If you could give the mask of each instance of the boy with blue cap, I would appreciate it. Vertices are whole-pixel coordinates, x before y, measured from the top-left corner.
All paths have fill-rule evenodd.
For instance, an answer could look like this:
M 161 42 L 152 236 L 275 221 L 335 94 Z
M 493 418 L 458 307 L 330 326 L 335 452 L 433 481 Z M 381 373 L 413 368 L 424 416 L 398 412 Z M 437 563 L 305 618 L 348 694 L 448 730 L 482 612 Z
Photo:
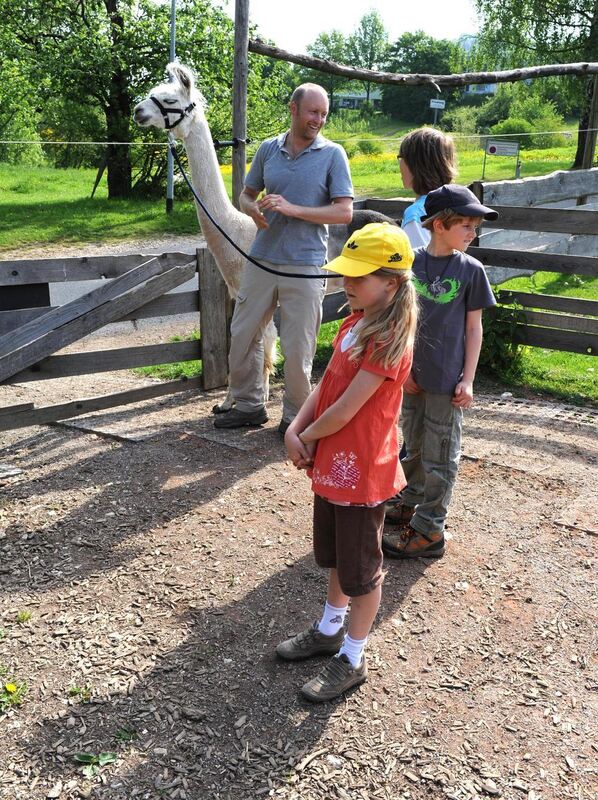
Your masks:
M 420 301 L 420 313 L 412 369 L 405 383 L 401 422 L 407 454 L 401 461 L 408 485 L 387 506 L 386 521 L 399 525 L 398 531 L 383 536 L 383 552 L 393 558 L 439 557 L 444 554 L 444 526 L 459 464 L 463 410 L 470 407 L 473 399 L 473 384 L 482 342 L 482 309 L 493 306 L 496 302 L 482 264 L 464 252 L 477 235 L 477 226 L 484 220 L 496 220 L 498 213 L 481 204 L 475 195 L 465 187 L 451 184 L 443 186 L 427 194 L 422 224 L 431 234 L 429 246 L 416 249 L 413 266 L 414 284 Z

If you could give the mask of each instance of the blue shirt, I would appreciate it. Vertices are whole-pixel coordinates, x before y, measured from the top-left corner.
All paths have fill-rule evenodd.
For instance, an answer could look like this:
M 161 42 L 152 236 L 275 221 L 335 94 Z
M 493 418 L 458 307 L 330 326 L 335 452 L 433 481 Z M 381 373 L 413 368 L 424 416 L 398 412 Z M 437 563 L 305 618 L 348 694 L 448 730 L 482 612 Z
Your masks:
M 290 203 L 308 207 L 318 207 L 329 205 L 334 198 L 353 197 L 353 190 L 347 157 L 343 148 L 319 135 L 311 145 L 293 159 L 285 144 L 288 132 L 262 142 L 253 160 L 244 184 L 253 191 L 280 194 Z M 276 264 L 311 265 L 321 267 L 326 261 L 328 231 L 327 226 L 289 217 L 270 209 L 264 212 L 269 227 L 258 231 L 250 252 L 252 257 L 269 261 Z
M 421 224 L 421 218 L 426 215 L 425 208 L 425 202 L 427 195 L 421 195 L 410 205 L 405 209 L 402 220 L 401 226 L 407 235 L 413 248 L 427 245 L 431 239 L 429 231 L 423 228 Z

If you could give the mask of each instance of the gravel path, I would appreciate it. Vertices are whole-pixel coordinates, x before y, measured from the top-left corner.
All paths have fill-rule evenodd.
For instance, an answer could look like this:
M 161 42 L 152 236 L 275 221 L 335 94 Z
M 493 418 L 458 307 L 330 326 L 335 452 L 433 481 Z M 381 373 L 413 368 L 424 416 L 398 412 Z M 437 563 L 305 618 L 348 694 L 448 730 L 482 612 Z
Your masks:
M 0 260 L 93 256 L 120 255 L 142 253 L 183 252 L 193 254 L 198 246 L 206 242 L 198 231 L 198 235 L 194 237 L 178 235 L 162 236 L 158 238 L 130 239 L 117 242 L 78 242 L 71 245 L 63 243 L 56 244 L 23 246 L 17 249 L 0 249 Z

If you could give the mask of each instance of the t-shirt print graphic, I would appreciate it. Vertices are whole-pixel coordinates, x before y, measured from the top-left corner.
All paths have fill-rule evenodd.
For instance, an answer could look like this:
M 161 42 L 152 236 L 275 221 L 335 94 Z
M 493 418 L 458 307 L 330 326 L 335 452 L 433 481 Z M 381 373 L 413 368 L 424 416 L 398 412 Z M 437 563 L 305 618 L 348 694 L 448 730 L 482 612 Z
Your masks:
M 328 474 L 322 473 L 319 469 L 314 469 L 313 476 L 314 483 L 337 488 L 344 488 L 355 489 L 361 475 L 361 471 L 357 465 L 357 455 L 353 452 L 348 452 L 343 451 L 332 454 L 332 464 Z

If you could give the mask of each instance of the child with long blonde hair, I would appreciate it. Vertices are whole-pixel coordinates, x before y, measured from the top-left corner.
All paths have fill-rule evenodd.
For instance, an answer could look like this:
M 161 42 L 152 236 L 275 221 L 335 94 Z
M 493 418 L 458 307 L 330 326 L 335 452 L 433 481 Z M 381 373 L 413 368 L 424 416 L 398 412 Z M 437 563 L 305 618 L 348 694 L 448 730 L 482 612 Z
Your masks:
M 385 501 L 406 485 L 399 458 L 397 421 L 402 399 L 402 386 L 410 371 L 417 314 L 416 295 L 410 279 L 413 254 L 408 238 L 397 226 L 374 222 L 353 233 L 340 255 L 324 268 L 343 276 L 344 287 L 353 313 L 345 319 L 334 341 L 334 353 L 320 383 L 312 392 L 289 427 L 285 437 L 288 454 L 296 467 L 309 470 L 314 494 L 314 554 L 318 565 L 329 570 L 327 599 L 320 621 L 276 647 L 279 657 L 293 661 L 320 655 L 333 656 L 323 670 L 300 690 L 307 699 L 316 702 L 332 699 L 366 680 L 367 669 L 364 651 L 368 635 L 379 608 L 383 578 L 381 541 L 384 522 Z M 346 636 L 343 625 L 351 601 L 350 620 Z

